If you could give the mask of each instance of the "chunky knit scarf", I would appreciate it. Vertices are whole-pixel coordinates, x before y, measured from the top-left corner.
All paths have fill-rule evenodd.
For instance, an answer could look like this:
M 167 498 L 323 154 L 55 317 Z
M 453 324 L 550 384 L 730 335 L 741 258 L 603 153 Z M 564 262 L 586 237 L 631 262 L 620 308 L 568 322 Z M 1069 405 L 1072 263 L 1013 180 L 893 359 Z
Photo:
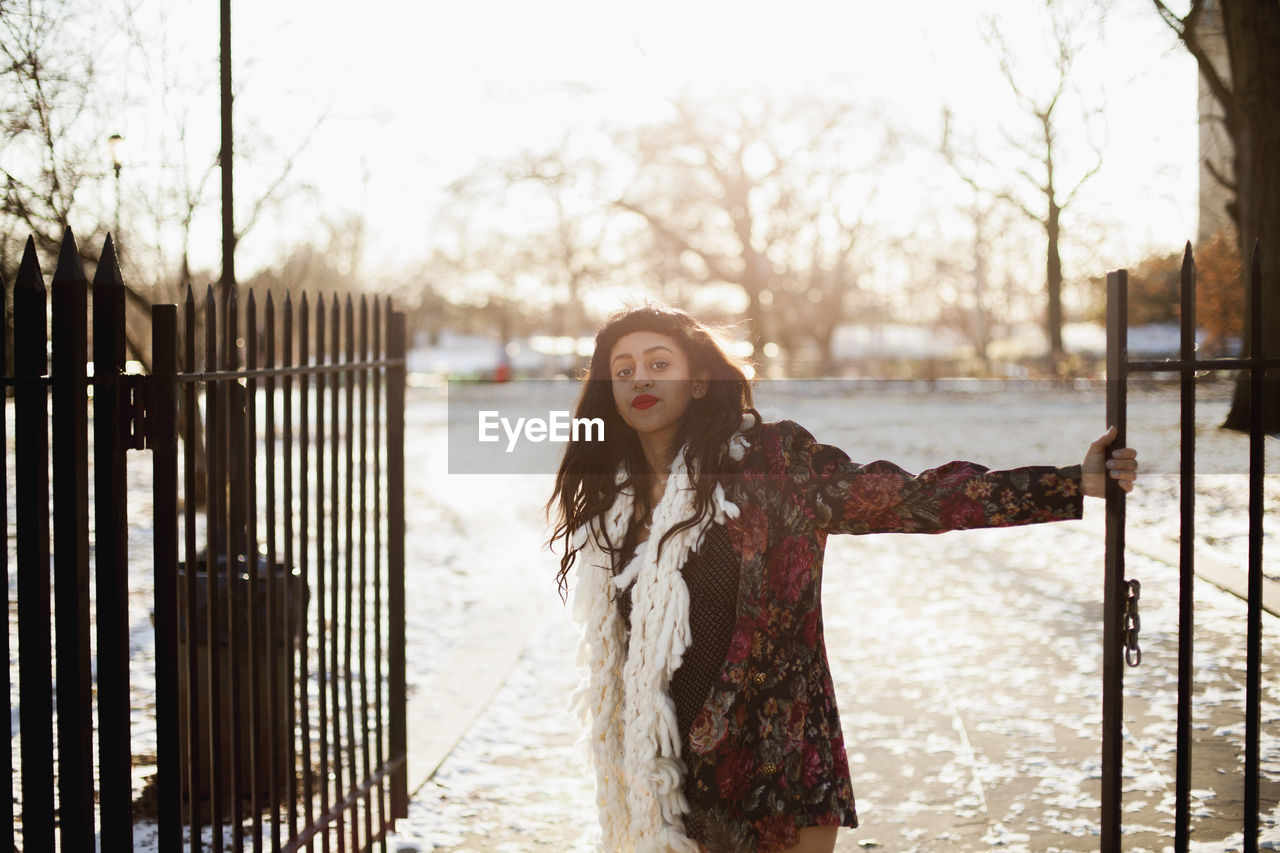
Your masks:
M 631 489 L 620 490 L 610 509 L 576 532 L 572 546 L 580 549 L 572 614 L 584 629 L 578 662 L 590 669 L 572 704 L 589 728 L 589 741 L 596 774 L 596 796 L 602 832 L 602 848 L 610 853 L 697 853 L 698 845 L 685 834 L 684 817 L 689 807 L 683 791 L 684 766 L 680 760 L 681 734 L 669 685 L 690 641 L 688 591 L 680 570 L 685 562 L 700 546 L 710 526 L 738 516 L 738 508 L 726 498 L 719 483 L 714 490 L 713 513 L 673 535 L 659 548 L 664 535 L 681 521 L 693 515 L 695 490 L 683 448 L 673 461 L 662 497 L 652 512 L 650 535 L 621 573 L 614 576 L 610 554 L 599 545 L 602 532 L 615 547 L 624 540 L 634 512 L 635 494 Z M 631 585 L 630 637 L 626 636 L 615 599 Z M 729 442 L 730 458 L 741 460 L 747 442 L 738 431 Z M 626 470 L 619 469 L 616 482 L 626 481 Z M 754 424 L 750 415 L 745 416 L 743 430 Z

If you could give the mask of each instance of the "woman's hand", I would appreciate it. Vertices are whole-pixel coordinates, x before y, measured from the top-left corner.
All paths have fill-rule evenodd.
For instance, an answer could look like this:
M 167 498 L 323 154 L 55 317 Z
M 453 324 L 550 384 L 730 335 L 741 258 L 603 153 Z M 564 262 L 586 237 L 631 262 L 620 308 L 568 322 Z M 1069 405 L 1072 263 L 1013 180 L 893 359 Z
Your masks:
M 1106 456 L 1106 450 L 1109 444 L 1114 441 L 1118 430 L 1112 426 L 1106 433 L 1090 445 L 1082 463 L 1082 485 L 1085 496 L 1104 497 L 1107 473 L 1118 482 L 1121 489 L 1126 493 L 1132 491 L 1137 475 L 1136 449 L 1130 448 L 1119 448 L 1113 451 L 1109 460 Z

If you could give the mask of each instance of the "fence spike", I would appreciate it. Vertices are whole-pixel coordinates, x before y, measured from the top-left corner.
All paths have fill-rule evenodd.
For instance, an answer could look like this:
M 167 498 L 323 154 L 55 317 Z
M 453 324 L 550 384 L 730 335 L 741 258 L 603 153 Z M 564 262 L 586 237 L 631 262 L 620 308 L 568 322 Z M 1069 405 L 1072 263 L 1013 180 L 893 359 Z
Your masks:
M 33 237 L 28 237 L 25 247 L 23 256 L 15 282 L 15 289 L 44 291 L 45 287 Z
M 107 234 L 105 238 L 98 265 L 98 269 L 95 273 L 95 282 L 98 276 L 102 273 L 103 267 L 107 268 L 106 275 L 111 276 L 122 282 L 122 278 L 119 267 L 117 253 L 111 235 Z
M 113 244 L 108 234 L 93 278 L 94 302 L 94 321 L 95 331 L 100 324 L 104 329 L 102 335 L 108 335 L 106 329 L 111 328 L 111 347 L 109 351 L 101 350 L 102 342 L 94 347 L 95 376 L 110 370 L 123 371 L 125 363 L 126 344 L 123 323 L 125 308 L 124 284 Z M 104 365 L 97 365 L 99 351 L 103 354 Z M 104 311 L 100 306 L 111 306 Z M 99 341 L 99 335 L 95 334 L 95 341 Z
M 52 282 L 55 287 L 61 284 L 77 284 L 87 288 L 88 281 L 73 233 L 69 225 L 65 230 Z

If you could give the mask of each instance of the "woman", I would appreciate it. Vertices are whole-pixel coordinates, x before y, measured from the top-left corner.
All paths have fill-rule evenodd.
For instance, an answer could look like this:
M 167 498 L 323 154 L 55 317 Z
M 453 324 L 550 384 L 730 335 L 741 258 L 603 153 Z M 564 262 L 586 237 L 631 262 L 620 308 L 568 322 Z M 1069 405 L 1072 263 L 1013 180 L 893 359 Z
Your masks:
M 918 532 L 1014 525 L 1081 517 L 1082 494 L 1103 495 L 1107 470 L 1127 492 L 1136 478 L 1136 452 L 1126 448 L 1104 456 L 1114 430 L 1090 445 L 1082 466 L 995 471 L 958 461 L 913 477 L 887 461 L 856 466 L 840 449 L 819 444 L 795 422 L 761 423 L 745 373 L 694 317 L 667 307 L 645 306 L 612 316 L 600 330 L 575 416 L 604 420 L 604 441 L 568 443 L 548 508 L 556 515 L 552 543 L 565 540 L 558 581 L 564 595 L 575 563 L 574 615 L 585 625 L 582 657 L 591 669 L 574 702 L 589 722 L 604 850 L 644 853 L 831 853 L 838 826 L 858 825 L 824 642 L 819 594 L 827 533 Z

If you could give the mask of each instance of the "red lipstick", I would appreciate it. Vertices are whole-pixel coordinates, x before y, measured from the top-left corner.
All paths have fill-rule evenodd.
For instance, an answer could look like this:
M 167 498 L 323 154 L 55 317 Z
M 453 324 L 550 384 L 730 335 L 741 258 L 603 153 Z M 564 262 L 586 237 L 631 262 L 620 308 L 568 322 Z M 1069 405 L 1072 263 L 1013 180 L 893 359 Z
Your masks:
M 658 398 L 652 395 L 646 394 L 642 394 L 632 399 L 631 407 L 639 409 L 646 409 L 651 407 L 658 402 Z

